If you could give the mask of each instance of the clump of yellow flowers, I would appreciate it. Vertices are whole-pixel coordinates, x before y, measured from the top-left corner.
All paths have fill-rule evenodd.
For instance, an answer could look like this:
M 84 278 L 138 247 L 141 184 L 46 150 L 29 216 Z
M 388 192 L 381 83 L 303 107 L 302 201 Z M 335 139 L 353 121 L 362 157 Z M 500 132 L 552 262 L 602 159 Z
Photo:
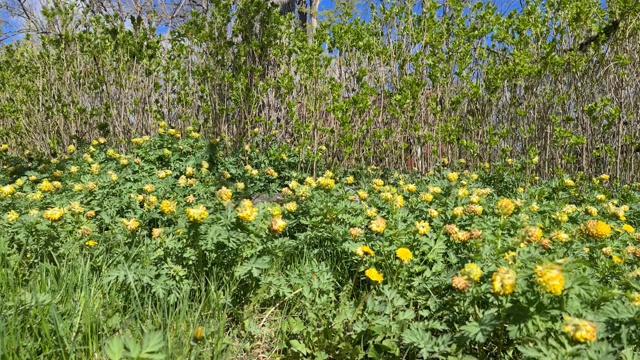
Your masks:
M 397 249 L 396 254 L 399 259 L 405 264 L 407 264 L 413 257 L 413 256 L 411 252 L 408 248 L 403 248 L 405 247 Z
M 504 198 L 499 200 L 496 206 L 497 211 L 501 216 L 506 217 L 512 214 L 515 209 L 515 206 L 513 202 L 509 199 Z
M 386 220 L 380 216 L 379 215 L 376 219 L 371 221 L 369 226 L 372 231 L 376 233 L 382 233 L 386 228 Z
M 55 207 L 44 211 L 43 216 L 45 219 L 53 222 L 61 220 L 65 212 L 64 208 L 59 207 Z
M 588 220 L 582 227 L 585 234 L 593 238 L 598 239 L 605 239 L 611 235 L 611 226 L 604 222 L 599 220 Z
M 555 264 L 547 264 L 543 265 L 539 265 L 535 266 L 534 271 L 536 275 L 536 282 L 541 285 L 545 292 L 555 295 L 560 295 L 564 289 L 565 279 L 560 266 Z
M 242 220 L 246 222 L 252 222 L 256 218 L 258 213 L 258 209 L 254 206 L 251 200 L 247 199 L 243 199 L 240 204 L 237 208 L 237 217 Z
M 515 291 L 516 285 L 516 272 L 513 270 L 506 267 L 501 267 L 493 273 L 492 278 L 492 291 L 496 294 L 502 296 L 506 296 L 511 294 Z
M 591 322 L 585 320 L 572 317 L 564 315 L 564 320 L 563 331 L 573 340 L 584 343 L 588 341 L 591 342 L 595 341 L 596 337 L 596 333 L 597 325 Z
M 188 208 L 185 210 L 188 220 L 193 223 L 202 223 L 208 216 L 209 215 L 205 206 L 203 205 L 197 205 L 192 208 Z

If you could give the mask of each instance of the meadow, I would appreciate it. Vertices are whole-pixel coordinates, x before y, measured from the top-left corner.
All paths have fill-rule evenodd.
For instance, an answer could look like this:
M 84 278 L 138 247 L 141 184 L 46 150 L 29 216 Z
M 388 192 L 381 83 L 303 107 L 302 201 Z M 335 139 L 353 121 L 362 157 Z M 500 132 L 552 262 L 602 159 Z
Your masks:
M 268 358 L 359 359 L 423 358 L 434 359 L 636 359 L 640 338 L 640 252 L 639 239 L 640 185 L 622 183 L 609 175 L 539 178 L 527 170 L 540 161 L 536 157 L 477 164 L 460 159 L 445 159 L 425 173 L 388 171 L 368 164 L 359 167 L 328 168 L 322 151 L 275 141 L 276 134 L 255 129 L 241 152 L 231 152 L 229 137 L 206 138 L 190 127 L 182 131 L 160 122 L 155 136 L 133 137 L 128 151 L 117 152 L 102 137 L 85 146 L 70 146 L 56 157 L 41 161 L 15 158 L 7 145 L 2 146 L 0 181 L 0 298 L 0 359 L 253 359 Z

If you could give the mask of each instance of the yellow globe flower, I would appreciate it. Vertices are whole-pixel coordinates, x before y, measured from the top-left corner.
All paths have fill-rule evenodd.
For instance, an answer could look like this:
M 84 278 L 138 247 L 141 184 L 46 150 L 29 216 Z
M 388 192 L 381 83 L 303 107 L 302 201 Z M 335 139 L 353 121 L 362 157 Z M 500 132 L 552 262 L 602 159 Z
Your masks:
M 622 227 L 623 230 L 629 233 L 633 233 L 635 230 L 632 226 L 628 224 L 624 224 Z
M 463 276 L 457 275 L 452 278 L 452 287 L 460 291 L 465 292 L 471 284 L 468 280 L 466 276 Z
M 85 242 L 85 245 L 91 247 L 98 245 L 98 242 L 94 240 L 89 240 Z
M 369 226 L 372 231 L 376 233 L 382 233 L 386 228 L 386 220 L 379 216 L 376 219 L 371 221 Z
M 229 189 L 225 187 L 223 187 L 217 191 L 216 196 L 220 201 L 225 202 L 230 201 L 232 197 L 232 191 Z
M 410 250 L 406 248 L 398 248 L 396 252 L 397 257 L 405 264 L 407 264 L 413 257 L 413 256 Z
M 273 218 L 272 219 L 270 223 L 270 228 L 271 232 L 276 233 L 281 233 L 285 228 L 287 224 L 282 218 L 281 216 L 277 216 Z
M 55 188 L 51 182 L 48 181 L 50 180 L 44 179 L 38 186 L 38 190 L 42 192 L 50 192 L 54 190 L 55 190 Z
M 462 216 L 464 213 L 464 208 L 460 206 L 456 207 L 452 210 L 452 212 L 453 216 L 458 217 Z
M 43 216 L 46 219 L 53 222 L 59 221 L 63 216 L 65 212 L 63 208 L 58 207 L 54 207 L 44 211 Z
M 361 257 L 365 257 L 366 255 L 373 256 L 371 257 L 375 256 L 375 254 L 373 250 L 369 247 L 365 245 L 362 245 L 355 249 L 355 251 L 357 256 Z
M 165 214 L 165 215 L 169 215 L 174 213 L 176 212 L 176 208 L 177 202 L 175 201 L 170 201 L 165 199 L 161 201 L 160 208 L 161 212 Z
M 564 289 L 565 279 L 562 272 L 562 268 L 558 265 L 554 264 L 547 264 L 543 265 L 538 265 L 534 268 L 534 272 L 536 275 L 536 282 L 541 285 L 545 292 L 555 295 L 560 295 Z
M 459 174 L 456 172 L 450 172 L 446 174 L 446 176 L 447 180 L 452 183 L 457 181 L 459 177 Z
M 365 271 L 365 275 L 371 280 L 374 282 L 379 283 L 381 283 L 382 282 L 384 278 L 382 273 L 378 272 L 375 268 L 370 268 Z
M 252 222 L 256 218 L 258 213 L 258 209 L 254 207 L 253 203 L 248 199 L 243 199 L 240 204 L 237 208 L 237 217 L 242 220 L 246 222 Z
M 509 199 L 503 198 L 498 201 L 496 208 L 499 214 L 504 217 L 511 215 L 515 209 L 515 206 L 513 202 Z
M 205 206 L 203 205 L 197 205 L 192 208 L 188 208 L 185 210 L 188 220 L 193 223 L 202 223 L 208 216 L 209 215 Z
M 587 342 L 591 342 L 595 341 L 596 337 L 596 333 L 597 325 L 591 322 L 581 319 L 571 317 L 564 315 L 564 321 L 563 330 L 571 339 L 582 343 Z
M 425 235 L 429 233 L 430 231 L 430 224 L 426 221 L 422 220 L 414 222 L 417 230 L 418 230 L 419 235 Z
M 429 193 L 421 193 L 420 196 L 420 200 L 424 202 L 430 202 L 432 201 L 434 197 L 433 194 Z
M 492 291 L 496 294 L 502 296 L 506 296 L 511 294 L 515 291 L 516 285 L 516 273 L 514 270 L 504 267 L 500 267 L 492 276 Z
M 528 226 L 523 229 L 523 233 L 524 239 L 528 242 L 532 243 L 540 241 L 542 238 L 543 234 L 542 230 L 538 227 L 532 226 Z
M 283 206 L 286 211 L 292 213 L 296 211 L 298 207 L 297 203 L 295 202 L 287 202 L 289 203 L 285 203 Z
M 598 239 L 605 239 L 611 235 L 611 226 L 604 222 L 599 220 L 590 220 L 582 227 L 585 234 L 593 238 Z
M 465 276 L 474 281 L 479 281 L 483 273 L 481 269 L 477 264 L 473 263 L 469 263 L 465 265 L 465 267 L 461 270 L 461 274 Z
M 140 223 L 134 218 L 128 220 L 127 219 L 123 219 L 121 220 L 122 222 L 125 226 L 127 230 L 131 232 L 135 231 L 139 227 Z
M 18 220 L 20 216 L 15 210 L 11 210 L 6 214 L 5 218 L 6 218 L 8 222 L 14 222 Z

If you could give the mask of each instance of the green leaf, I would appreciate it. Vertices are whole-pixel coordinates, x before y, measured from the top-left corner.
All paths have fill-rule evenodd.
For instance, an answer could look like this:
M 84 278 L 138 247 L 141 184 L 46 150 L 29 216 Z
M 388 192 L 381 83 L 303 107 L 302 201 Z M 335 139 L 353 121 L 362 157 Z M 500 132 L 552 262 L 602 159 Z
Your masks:
M 304 344 L 297 340 L 294 339 L 289 342 L 292 348 L 303 355 L 307 355 L 310 351 Z
M 121 337 L 117 336 L 111 338 L 104 348 L 104 352 L 107 357 L 112 360 L 119 360 L 123 357 L 124 351 L 124 345 Z

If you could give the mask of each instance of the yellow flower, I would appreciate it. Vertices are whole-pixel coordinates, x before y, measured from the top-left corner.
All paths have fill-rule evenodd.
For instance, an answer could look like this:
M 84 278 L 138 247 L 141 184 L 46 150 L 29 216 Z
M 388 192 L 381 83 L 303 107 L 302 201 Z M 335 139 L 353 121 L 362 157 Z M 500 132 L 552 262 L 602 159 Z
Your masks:
M 504 267 L 500 267 L 492 276 L 492 287 L 493 293 L 499 295 L 504 296 L 512 294 L 515 290 L 516 286 L 516 273 L 514 270 Z
M 282 209 L 278 204 L 274 204 L 276 205 L 267 208 L 273 217 L 277 217 L 282 215 Z
M 417 190 L 417 186 L 414 184 L 406 184 L 403 188 L 404 191 L 406 192 L 413 193 Z
M 373 189 L 377 191 L 383 186 L 384 186 L 384 181 L 380 179 L 372 179 Z
M 611 232 L 611 226 L 604 222 L 599 220 L 589 220 L 583 227 L 583 231 L 589 236 L 596 239 L 604 239 L 610 236 Z
M 422 220 L 420 221 L 416 221 L 415 224 L 416 228 L 418 231 L 419 235 L 425 235 L 429 233 L 430 231 L 430 224 L 426 221 Z
M 631 298 L 631 304 L 634 306 L 640 306 L 640 293 L 634 293 L 630 296 Z
M 355 176 L 349 176 L 345 178 L 345 184 L 349 185 L 353 184 L 355 180 L 354 177 Z
M 236 190 L 241 191 L 245 190 L 245 184 L 242 182 L 237 182 L 235 185 Z
M 551 238 L 558 241 L 563 242 L 563 243 L 568 241 L 570 237 L 569 236 L 567 233 L 561 230 L 557 230 L 559 231 L 556 231 L 551 234 Z
M 188 220 L 193 223 L 202 223 L 208 216 L 209 215 L 205 206 L 201 205 L 197 205 L 192 208 L 188 208 L 185 210 Z
M 574 187 L 575 185 L 574 181 L 568 178 L 567 178 L 563 180 L 565 186 L 570 187 Z
M 155 188 L 154 184 L 149 183 L 149 184 L 144 185 L 143 189 L 145 192 L 150 193 L 154 191 L 155 189 Z
M 404 197 L 401 195 L 398 194 L 394 196 L 392 205 L 395 210 L 402 208 L 404 205 Z
M 275 233 L 281 233 L 285 228 L 287 224 L 282 218 L 281 216 L 275 216 L 277 217 L 273 217 L 270 223 L 270 230 Z
M 323 177 L 318 178 L 317 182 L 320 187 L 326 190 L 330 190 L 334 188 L 335 186 L 335 180 L 331 178 L 328 178 L 323 176 Z
M 458 217 L 462 216 L 464 212 L 464 208 L 460 206 L 456 207 L 452 210 L 452 212 L 453 216 Z
M 511 214 L 512 214 L 515 209 L 515 205 L 514 204 L 511 200 L 503 198 L 499 200 L 496 207 L 499 214 L 505 217 L 510 215 Z
M 40 190 L 42 192 L 50 192 L 54 190 L 55 188 L 51 182 L 48 181 L 50 180 L 44 179 L 38 186 L 38 190 Z
M 463 198 L 468 196 L 469 194 L 469 192 L 467 188 L 459 188 L 457 191 L 457 197 Z
M 7 152 L 9 150 L 9 146 L 6 144 L 2 144 L 0 147 L 0 151 L 5 152 Z
M 413 257 L 413 256 L 410 250 L 406 248 L 398 248 L 396 252 L 397 257 L 404 263 L 407 264 Z
M 366 211 L 366 215 L 368 218 L 372 218 L 376 216 L 377 216 L 377 209 L 374 207 L 370 208 L 367 208 Z
M 509 264 L 514 264 L 514 260 L 513 260 L 517 255 L 517 253 L 513 251 L 509 251 L 503 255 L 503 257 L 507 262 Z
M 602 202 L 606 200 L 606 195 L 602 194 L 597 194 L 595 197 L 596 200 L 600 202 Z
M 537 203 L 532 203 L 534 204 L 530 205 L 529 210 L 534 213 L 536 213 L 539 209 L 539 205 L 538 207 Z
M 430 193 L 421 193 L 420 196 L 420 200 L 424 202 L 431 202 L 433 200 L 434 196 Z
M 460 291 L 465 292 L 468 288 L 470 286 L 470 282 L 468 281 L 466 276 L 463 276 L 457 275 L 452 278 L 452 287 Z
M 604 181 L 608 181 L 610 178 L 611 177 L 607 174 L 601 174 L 599 177 L 600 179 Z
M 237 216 L 240 219 L 246 222 L 252 222 L 256 217 L 258 213 L 258 209 L 254 207 L 253 203 L 248 199 L 243 199 L 240 204 L 236 209 L 238 213 Z
M 373 250 L 369 247 L 365 245 L 362 245 L 355 249 L 356 255 L 358 255 L 360 257 L 364 257 L 365 255 L 374 256 L 375 256 L 375 254 Z
M 374 282 L 379 283 L 381 283 L 383 280 L 383 274 L 379 272 L 374 268 L 370 268 L 365 271 L 365 275 L 371 280 Z
M 85 245 L 91 247 L 98 245 L 98 242 L 94 240 L 89 240 L 85 242 Z
M 90 172 L 95 175 L 98 175 L 100 171 L 100 165 L 97 163 L 93 163 L 90 168 Z
M 612 259 L 614 262 L 619 264 L 623 262 L 623 260 L 620 256 L 616 255 L 615 254 L 612 258 Z
M 439 216 L 439 212 L 435 209 L 434 208 L 430 208 L 428 211 L 428 215 L 432 218 L 435 218 Z
M 536 265 L 534 269 L 536 276 L 536 282 L 541 285 L 544 290 L 549 293 L 556 295 L 560 295 L 564 289 L 565 279 L 562 272 L 562 268 L 558 265 L 554 264 L 547 264 L 543 265 Z
M 216 195 L 219 200 L 223 202 L 225 202 L 231 200 L 232 196 L 232 191 L 229 189 L 225 187 L 223 187 L 217 191 Z
M 76 213 L 84 213 L 85 209 L 83 208 L 79 202 L 71 202 L 69 206 L 69 210 Z
M 354 239 L 358 238 L 362 235 L 363 231 L 361 228 L 358 228 L 354 227 L 349 229 L 350 236 Z
M 525 228 L 524 228 L 523 232 L 524 238 L 526 241 L 531 243 L 540 241 L 543 235 L 543 233 L 541 229 L 537 227 L 533 226 L 529 226 Z
M 629 233 L 633 233 L 635 230 L 632 226 L 628 224 L 624 224 L 622 227 L 623 230 Z
M 121 220 L 122 222 L 125 226 L 127 230 L 131 232 L 135 231 L 139 227 L 140 223 L 134 218 L 128 220 L 127 219 L 123 219 Z
M 160 206 L 160 210 L 166 215 L 170 215 L 176 212 L 176 208 L 177 202 L 175 201 L 170 201 L 165 199 L 161 202 Z
M 595 341 L 596 337 L 596 333 L 597 325 L 591 322 L 581 319 L 571 317 L 565 315 L 564 320 L 563 331 L 573 340 L 584 343 L 588 341 L 591 342 Z
M 386 228 L 386 223 L 385 219 L 379 216 L 376 219 L 371 221 L 369 226 L 372 231 L 378 233 L 382 233 Z
M 447 180 L 452 183 L 458 180 L 459 176 L 460 175 L 456 172 L 450 172 L 446 174 L 446 176 Z
M 278 173 L 274 170 L 272 168 L 268 168 L 265 170 L 265 174 L 270 177 L 275 179 L 276 178 L 278 177 Z
M 54 207 L 44 211 L 43 216 L 46 219 L 50 221 L 58 221 L 61 219 L 65 212 L 63 208 L 58 207 Z
M 287 202 L 289 203 L 285 203 L 283 206 L 286 211 L 292 213 L 296 211 L 298 207 L 297 203 L 295 202 Z
M 153 238 L 157 238 L 161 236 L 163 231 L 163 229 L 159 228 L 153 228 L 151 233 L 152 237 Z
M 461 270 L 461 274 L 464 275 L 474 281 L 479 281 L 483 273 L 481 269 L 477 264 L 473 263 L 469 263 L 465 265 L 465 267 Z
M 596 208 L 592 206 L 586 206 L 585 208 L 585 212 L 590 215 L 590 216 L 595 217 L 598 215 L 598 212 Z
M 6 216 L 7 221 L 12 222 L 13 222 L 17 221 L 20 216 L 15 210 L 11 210 L 6 214 L 5 218 Z

